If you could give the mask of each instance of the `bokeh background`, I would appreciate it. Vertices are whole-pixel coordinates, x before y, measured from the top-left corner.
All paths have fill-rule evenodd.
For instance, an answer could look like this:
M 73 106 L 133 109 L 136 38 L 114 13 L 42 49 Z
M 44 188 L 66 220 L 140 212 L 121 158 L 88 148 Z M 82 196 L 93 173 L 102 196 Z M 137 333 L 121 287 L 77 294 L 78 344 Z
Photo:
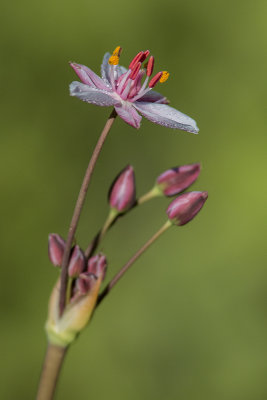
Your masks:
M 106 198 L 109 185 L 118 172 L 129 163 L 135 167 L 139 196 L 150 188 L 158 174 L 171 166 L 200 161 L 203 167 L 200 179 L 192 186 L 196 190 L 209 190 L 209 198 L 204 208 L 194 221 L 181 228 L 172 228 L 142 257 L 100 307 L 91 324 L 69 351 L 57 391 L 57 399 L 110 399 L 263 400 L 267 398 L 266 366 L 267 362 L 266 181 L 266 131 L 267 3 L 263 0 L 221 0 L 145 2 L 106 1 L 94 2 L 79 0 L 75 2 L 16 0 L 1 5 L 1 158 L 1 331 L 1 399 L 34 399 L 46 342 L 43 326 L 46 318 L 48 296 L 59 272 L 49 264 L 47 253 L 47 234 L 55 231 L 65 237 L 82 178 L 90 155 L 110 110 L 90 105 L 68 96 L 68 84 L 76 78 L 67 62 L 71 60 L 85 64 L 98 73 L 103 54 L 120 44 L 124 49 L 120 63 L 126 65 L 137 52 L 148 48 L 156 58 L 156 69 L 169 69 L 171 76 L 160 89 L 171 101 L 171 105 L 195 118 L 200 128 L 200 135 L 195 135 L 154 125 L 144 119 L 139 132 L 117 119 L 98 162 L 77 235 L 78 242 L 84 247 L 104 221 L 108 210 Z M 156 199 L 123 218 L 109 233 L 101 248 L 109 258 L 109 279 L 128 259 L 164 222 L 168 199 Z

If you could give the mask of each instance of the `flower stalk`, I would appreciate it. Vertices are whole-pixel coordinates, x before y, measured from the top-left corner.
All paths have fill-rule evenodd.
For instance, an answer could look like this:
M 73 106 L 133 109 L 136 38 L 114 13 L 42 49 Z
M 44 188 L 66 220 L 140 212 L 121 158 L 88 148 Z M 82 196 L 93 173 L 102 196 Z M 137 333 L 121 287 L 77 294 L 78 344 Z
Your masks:
M 97 303 L 96 306 L 97 307 L 112 289 L 118 282 L 127 271 L 140 256 L 159 238 L 171 225 L 172 227 L 172 223 L 168 220 L 146 243 L 142 246 L 120 270 L 109 283 L 98 297 Z
M 70 225 L 62 262 L 61 281 L 60 289 L 59 306 L 60 314 L 62 314 L 64 310 L 66 302 L 66 295 L 68 275 L 68 265 L 70 254 L 72 244 L 82 210 L 91 178 L 96 162 L 101 151 L 102 147 L 109 132 L 117 115 L 116 111 L 113 109 L 112 113 L 111 113 L 99 138 L 87 168 L 81 188 L 78 197 Z
M 56 346 L 52 344 L 48 344 L 44 362 L 39 384 L 38 392 L 37 395 L 36 400 L 50 400 L 54 397 L 55 390 L 59 375 L 65 355 L 66 355 L 67 347 Z
M 101 284 L 105 278 L 107 266 L 107 259 L 104 253 L 93 254 L 109 229 L 121 217 L 137 206 L 159 196 L 169 197 L 183 192 L 197 179 L 200 172 L 200 163 L 171 168 L 160 175 L 151 189 L 138 199 L 136 195 L 136 189 L 134 169 L 130 164 L 120 172 L 111 185 L 108 197 L 110 209 L 105 223 L 84 252 L 78 245 L 73 243 L 81 213 L 94 169 L 104 143 L 117 115 L 130 125 L 138 129 L 143 116 L 155 123 L 166 127 L 198 133 L 198 127 L 193 119 L 171 107 L 166 97 L 152 90 L 159 83 L 164 83 L 170 75 L 167 71 L 159 71 L 152 77 L 154 66 L 154 58 L 148 50 L 139 52 L 133 59 L 127 69 L 118 64 L 122 50 L 119 45 L 112 54 L 106 53 L 101 68 L 101 78 L 86 66 L 74 63 L 71 66 L 82 82 L 72 82 L 70 86 L 70 94 L 86 102 L 101 106 L 114 107 L 100 135 L 86 170 L 73 213 L 66 242 L 60 235 L 54 233 L 49 235 L 48 255 L 53 266 L 61 268 L 61 274 L 52 291 L 49 302 L 48 315 L 45 327 L 48 340 L 48 345 L 36 400 L 52 400 L 62 365 L 67 349 L 89 322 L 96 308 L 140 256 L 172 225 L 182 226 L 192 220 L 203 206 L 208 196 L 207 192 L 191 192 L 182 194 L 172 201 L 166 212 L 168 219 L 163 225 L 128 261 L 100 293 Z

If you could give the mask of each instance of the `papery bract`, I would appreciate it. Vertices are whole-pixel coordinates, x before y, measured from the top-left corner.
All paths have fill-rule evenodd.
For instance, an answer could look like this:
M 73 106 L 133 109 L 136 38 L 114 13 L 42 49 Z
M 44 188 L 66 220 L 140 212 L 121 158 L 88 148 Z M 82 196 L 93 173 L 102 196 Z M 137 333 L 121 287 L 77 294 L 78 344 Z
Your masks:
M 146 60 L 149 55 L 149 51 L 141 51 L 134 57 L 127 69 L 118 64 L 121 51 L 121 47 L 117 47 L 111 56 L 110 52 L 105 54 L 101 68 L 102 79 L 90 69 L 83 65 L 75 63 L 69 63 L 82 82 L 73 81 L 70 85 L 70 95 L 75 96 L 86 102 L 102 106 L 114 106 L 117 113 L 123 120 L 135 128 L 139 128 L 142 117 L 138 114 L 137 110 L 145 117 L 154 123 L 165 126 L 170 128 L 179 129 L 194 133 L 198 133 L 198 128 L 195 121 L 191 118 L 175 109 L 167 105 L 169 101 L 163 96 L 151 89 L 159 82 L 163 83 L 168 79 L 169 73 L 165 71 L 158 72 L 149 82 L 154 66 L 154 57 L 150 57 L 148 62 L 143 69 L 141 64 Z M 142 84 L 143 76 L 145 78 Z

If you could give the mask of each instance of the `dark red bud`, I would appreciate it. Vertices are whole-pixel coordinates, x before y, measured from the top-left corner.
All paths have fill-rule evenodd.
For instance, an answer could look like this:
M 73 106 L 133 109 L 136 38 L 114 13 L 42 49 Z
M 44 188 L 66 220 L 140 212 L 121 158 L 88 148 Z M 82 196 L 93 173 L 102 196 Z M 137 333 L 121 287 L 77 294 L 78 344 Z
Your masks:
M 179 226 L 184 225 L 194 218 L 196 216 L 203 206 L 208 197 L 208 192 L 201 192 L 196 191 L 192 192 L 189 192 L 181 195 L 172 201 L 167 210 L 167 214 L 169 219 L 174 224 Z
M 73 250 L 71 256 L 68 268 L 68 275 L 73 278 L 76 277 L 77 277 L 84 271 L 85 267 L 85 257 L 83 252 L 78 245 L 76 245 Z
M 136 194 L 135 179 L 134 170 L 132 166 L 127 166 L 115 179 L 109 191 L 109 203 L 111 207 L 115 209 L 119 212 L 122 213 L 126 211 L 131 208 L 134 204 L 136 200 Z
M 55 233 L 51 233 L 53 234 L 49 234 L 48 241 L 48 252 L 49 258 L 51 262 L 54 266 L 61 266 L 62 261 L 65 247 L 65 242 L 63 238 L 59 235 Z
M 181 192 L 190 186 L 199 176 L 201 167 L 199 163 L 184 165 L 170 169 L 161 174 L 157 179 L 157 186 L 162 192 L 165 196 L 172 196 L 177 194 Z

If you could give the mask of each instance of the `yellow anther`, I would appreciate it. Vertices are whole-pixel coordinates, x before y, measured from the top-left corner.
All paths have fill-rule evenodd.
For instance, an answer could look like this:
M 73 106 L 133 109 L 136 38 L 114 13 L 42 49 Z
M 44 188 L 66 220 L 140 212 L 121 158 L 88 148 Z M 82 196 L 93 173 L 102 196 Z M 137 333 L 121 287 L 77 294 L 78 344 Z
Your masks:
M 112 65 L 118 65 L 119 63 L 119 58 L 122 51 L 122 47 L 118 46 L 117 46 L 113 52 L 111 57 L 109 59 L 109 64 Z
M 118 65 L 119 63 L 119 56 L 116 55 L 112 55 L 109 59 L 109 64 L 112 65 Z
M 162 77 L 160 79 L 160 83 L 164 83 L 168 79 L 170 74 L 169 73 L 168 71 L 162 71 Z
M 114 53 L 111 55 L 116 56 L 120 57 L 120 55 L 122 51 L 122 47 L 118 46 L 117 46 L 113 52 Z

